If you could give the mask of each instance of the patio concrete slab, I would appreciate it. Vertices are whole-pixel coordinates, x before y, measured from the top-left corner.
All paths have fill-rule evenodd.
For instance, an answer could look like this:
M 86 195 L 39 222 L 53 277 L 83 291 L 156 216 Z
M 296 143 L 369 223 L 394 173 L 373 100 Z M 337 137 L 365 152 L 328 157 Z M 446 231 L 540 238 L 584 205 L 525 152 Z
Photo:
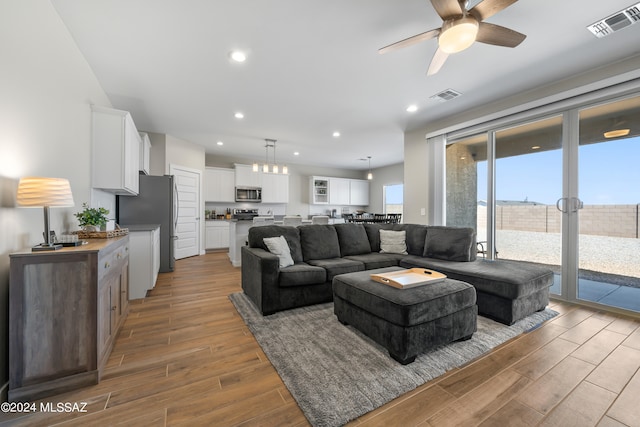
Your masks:
M 582 279 L 579 279 L 578 292 L 578 298 L 581 299 L 594 302 L 602 302 L 602 299 L 614 292 L 622 286 L 605 283 Z
M 636 311 L 640 311 L 640 288 L 627 287 L 625 286 L 621 286 L 616 290 L 604 297 L 598 302 L 604 304 L 612 306 Z

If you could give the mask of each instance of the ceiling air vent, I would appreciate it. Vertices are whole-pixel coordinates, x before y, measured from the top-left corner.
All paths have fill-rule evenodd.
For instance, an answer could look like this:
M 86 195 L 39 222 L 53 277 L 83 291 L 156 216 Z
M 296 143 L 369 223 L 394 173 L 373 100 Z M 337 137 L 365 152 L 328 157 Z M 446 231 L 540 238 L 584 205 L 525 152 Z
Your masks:
M 462 94 L 452 89 L 447 89 L 430 97 L 430 99 L 434 99 L 439 101 L 441 102 L 445 102 L 460 96 Z
M 601 38 L 621 29 L 640 21 L 640 3 L 638 3 L 599 21 L 587 27 L 596 37 Z

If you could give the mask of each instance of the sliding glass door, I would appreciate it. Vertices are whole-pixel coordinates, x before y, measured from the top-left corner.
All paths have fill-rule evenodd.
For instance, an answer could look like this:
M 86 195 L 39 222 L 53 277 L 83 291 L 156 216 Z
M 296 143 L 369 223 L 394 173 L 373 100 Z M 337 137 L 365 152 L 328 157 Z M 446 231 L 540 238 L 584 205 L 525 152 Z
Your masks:
M 475 227 L 481 244 L 478 248 L 481 257 L 539 264 L 547 266 L 555 272 L 555 280 L 550 292 L 567 300 L 599 304 L 640 312 L 640 95 L 588 107 L 568 109 L 557 114 L 509 126 L 497 127 L 455 140 L 446 147 L 446 225 Z
M 563 159 L 562 140 L 563 117 L 559 115 L 500 130 L 495 132 L 495 193 L 494 202 L 495 256 L 500 259 L 513 260 L 544 265 L 552 269 L 556 275 L 552 292 L 557 294 L 561 293 L 562 255 L 562 241 L 561 237 L 562 217 L 556 207 L 556 201 L 562 193 L 562 164 Z
M 640 312 L 640 240 L 639 235 L 640 175 L 640 98 L 638 96 L 579 110 L 578 184 L 579 202 L 578 217 L 578 250 L 577 299 Z

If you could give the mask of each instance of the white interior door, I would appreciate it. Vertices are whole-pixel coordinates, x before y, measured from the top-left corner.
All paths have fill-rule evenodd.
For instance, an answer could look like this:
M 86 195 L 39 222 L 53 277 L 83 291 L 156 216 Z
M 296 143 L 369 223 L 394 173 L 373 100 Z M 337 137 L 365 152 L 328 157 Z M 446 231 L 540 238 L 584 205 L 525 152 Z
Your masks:
M 174 180 L 176 184 L 176 197 L 177 201 L 176 206 L 177 215 L 175 219 L 174 257 L 178 259 L 199 255 L 200 241 L 200 193 L 201 171 L 180 166 L 174 165 L 170 165 L 170 173 L 174 176 Z

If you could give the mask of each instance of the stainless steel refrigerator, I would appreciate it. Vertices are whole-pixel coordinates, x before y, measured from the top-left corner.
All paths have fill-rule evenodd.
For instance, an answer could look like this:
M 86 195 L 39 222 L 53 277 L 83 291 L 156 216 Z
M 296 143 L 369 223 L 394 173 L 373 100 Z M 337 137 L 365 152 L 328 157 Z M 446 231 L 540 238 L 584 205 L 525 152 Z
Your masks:
M 173 176 L 167 175 L 163 176 L 139 175 L 139 196 L 118 196 L 116 202 L 117 222 L 122 226 L 138 224 L 160 224 L 160 272 L 170 272 L 174 270 L 175 261 L 174 252 L 175 221 L 177 214 L 177 192 Z

